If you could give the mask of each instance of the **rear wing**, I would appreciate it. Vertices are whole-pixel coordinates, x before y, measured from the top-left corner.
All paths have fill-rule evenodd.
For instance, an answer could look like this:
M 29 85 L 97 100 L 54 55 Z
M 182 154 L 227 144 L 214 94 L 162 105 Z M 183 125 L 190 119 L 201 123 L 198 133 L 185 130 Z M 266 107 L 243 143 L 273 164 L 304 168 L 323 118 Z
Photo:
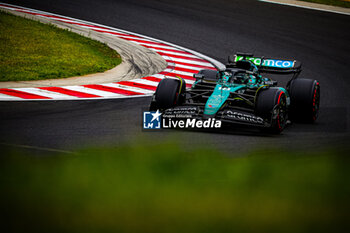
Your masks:
M 301 72 L 301 62 L 300 62 L 296 60 L 291 60 L 279 59 L 260 57 L 255 56 L 252 54 L 242 53 L 238 53 L 232 56 L 229 56 L 228 60 L 229 64 L 227 65 L 233 65 L 238 61 L 243 60 L 247 60 L 251 61 L 257 66 L 259 71 L 262 73 L 267 73 L 288 74 L 297 74 Z

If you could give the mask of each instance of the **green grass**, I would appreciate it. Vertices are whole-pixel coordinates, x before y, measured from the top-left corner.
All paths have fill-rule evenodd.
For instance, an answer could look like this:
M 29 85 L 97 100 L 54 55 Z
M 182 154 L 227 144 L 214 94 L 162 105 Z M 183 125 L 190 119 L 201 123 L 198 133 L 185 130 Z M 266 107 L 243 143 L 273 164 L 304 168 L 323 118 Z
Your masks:
M 317 3 L 329 5 L 338 6 L 348 8 L 350 8 L 350 1 L 342 0 L 301 0 L 303 1 Z
M 349 150 L 323 149 L 302 153 L 274 149 L 253 151 L 240 158 L 230 158 L 225 154 L 209 148 L 195 148 L 190 151 L 185 151 L 175 142 L 164 142 L 155 146 L 146 142 L 134 143 L 112 149 L 89 149 L 80 151 L 75 155 L 67 155 L 43 157 L 34 157 L 26 152 L 1 150 L 3 154 L 0 158 L 0 205 L 6 216 L 2 229 L 11 228 L 15 232 L 163 232 L 213 232 L 217 233 L 238 232 L 347 232 L 349 228 L 349 206 L 350 187 Z
M 121 63 L 121 58 L 119 54 L 104 44 L 69 31 L 58 28 L 52 25 L 43 24 L 35 21 L 12 15 L 0 11 L 0 81 L 19 81 L 36 80 L 71 77 L 105 71 L 112 68 Z

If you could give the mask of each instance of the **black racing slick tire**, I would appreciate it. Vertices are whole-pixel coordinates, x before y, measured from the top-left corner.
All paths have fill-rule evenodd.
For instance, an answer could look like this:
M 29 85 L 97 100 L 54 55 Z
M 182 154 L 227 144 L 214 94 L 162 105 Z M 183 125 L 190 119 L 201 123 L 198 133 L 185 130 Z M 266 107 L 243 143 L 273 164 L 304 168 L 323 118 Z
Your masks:
M 262 118 L 267 122 L 270 122 L 270 127 L 265 130 L 269 132 L 278 134 L 282 132 L 285 127 L 287 119 L 287 98 L 286 93 L 281 89 L 272 87 L 267 89 L 261 90 L 258 94 L 256 101 L 255 112 L 256 115 Z
M 165 109 L 174 107 L 181 104 L 185 101 L 185 94 L 186 84 L 184 80 L 182 79 L 173 79 L 167 78 L 162 80 L 161 80 L 158 85 L 151 104 L 151 110 L 160 109 Z
M 204 69 L 202 70 L 201 70 L 197 73 L 199 74 L 201 74 L 205 77 L 202 79 L 206 80 L 211 81 L 217 81 L 218 77 L 217 73 L 218 74 L 219 73 L 215 70 L 211 70 Z
M 306 79 L 296 79 L 291 81 L 289 88 L 290 100 L 289 117 L 292 121 L 297 122 L 310 123 L 314 123 L 318 117 L 319 113 L 320 97 L 320 86 L 318 80 Z

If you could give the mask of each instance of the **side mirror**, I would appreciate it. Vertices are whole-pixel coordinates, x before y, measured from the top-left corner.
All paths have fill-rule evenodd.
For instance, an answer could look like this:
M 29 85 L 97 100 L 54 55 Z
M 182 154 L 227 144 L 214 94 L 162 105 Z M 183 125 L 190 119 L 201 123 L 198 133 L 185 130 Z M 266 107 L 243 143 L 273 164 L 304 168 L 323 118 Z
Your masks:
M 193 76 L 196 80 L 196 81 L 200 80 L 204 78 L 204 75 L 202 74 L 194 74 Z

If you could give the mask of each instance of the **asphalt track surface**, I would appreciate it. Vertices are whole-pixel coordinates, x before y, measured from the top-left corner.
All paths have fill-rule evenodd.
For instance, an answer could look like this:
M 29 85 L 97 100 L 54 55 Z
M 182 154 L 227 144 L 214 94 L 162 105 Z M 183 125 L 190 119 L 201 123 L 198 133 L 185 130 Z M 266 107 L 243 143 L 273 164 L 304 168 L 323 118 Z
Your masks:
M 100 146 L 114 146 L 126 142 L 131 143 L 141 137 L 150 139 L 155 143 L 176 137 L 181 138 L 184 146 L 189 147 L 203 143 L 211 145 L 223 150 L 236 151 L 272 145 L 288 149 L 311 149 L 330 145 L 347 144 L 350 138 L 349 124 L 350 90 L 349 70 L 350 60 L 350 16 L 265 3 L 252 0 L 203 0 L 199 1 L 171 0 L 126 1 L 112 0 L 75 0 L 15 1 L 9 3 L 68 16 L 139 33 L 192 49 L 225 63 L 228 54 L 238 51 L 252 52 L 258 55 L 281 58 L 295 58 L 303 62 L 303 71 L 300 77 L 319 79 L 321 86 L 321 113 L 316 125 L 293 124 L 286 129 L 282 135 L 274 136 L 263 135 L 255 131 L 232 128 L 221 132 L 194 132 L 174 130 L 165 130 L 153 132 L 142 131 L 142 111 L 146 109 L 149 103 L 149 98 L 116 99 L 112 100 L 20 102 L 0 102 L 0 143 L 6 144 L 66 150 L 95 145 Z M 280 84 L 286 83 L 284 78 L 279 78 Z

